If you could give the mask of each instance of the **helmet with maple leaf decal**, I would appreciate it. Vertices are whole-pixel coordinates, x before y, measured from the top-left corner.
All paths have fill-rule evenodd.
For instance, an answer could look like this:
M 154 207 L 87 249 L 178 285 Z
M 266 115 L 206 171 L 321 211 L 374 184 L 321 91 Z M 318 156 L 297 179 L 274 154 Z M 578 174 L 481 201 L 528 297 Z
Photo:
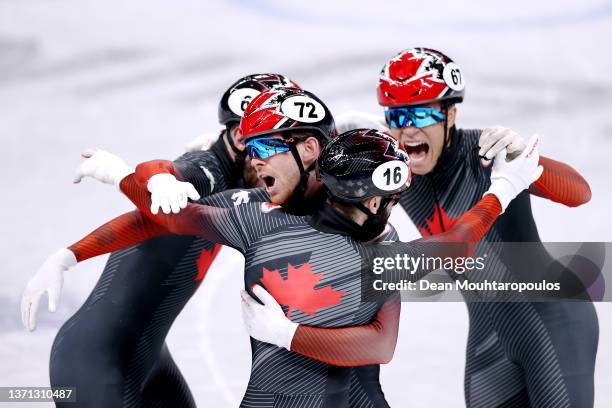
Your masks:
M 226 125 L 233 123 L 239 123 L 248 104 L 258 95 L 263 92 L 281 87 L 287 87 L 300 88 L 299 85 L 283 75 L 275 73 L 266 73 L 264 74 L 252 74 L 241 78 L 230 86 L 223 95 L 219 103 L 218 110 L 218 114 L 219 124 Z
M 438 102 L 445 102 L 449 104 L 462 102 L 465 92 L 465 81 L 460 68 L 454 61 L 441 52 L 427 48 L 418 47 L 402 51 L 388 61 L 381 70 L 377 92 L 379 104 L 386 107 L 420 105 Z
M 301 205 L 308 183 L 310 172 L 316 168 L 316 161 L 305 168 L 297 148 L 297 144 L 311 136 L 318 140 L 321 147 L 325 146 L 332 137 L 336 135 L 335 122 L 327 106 L 314 94 L 305 90 L 293 88 L 279 88 L 262 93 L 253 99 L 246 109 L 239 126 L 246 143 L 254 139 L 274 135 L 278 135 L 283 138 L 297 165 L 300 173 L 299 180 L 290 198 L 284 205 L 290 207 Z
M 218 107 L 218 115 L 219 123 L 226 126 L 225 132 L 227 142 L 236 156 L 236 168 L 243 169 L 246 152 L 242 149 L 238 149 L 230 133 L 231 127 L 239 124 L 246 108 L 251 101 L 258 95 L 269 90 L 284 87 L 292 87 L 299 88 L 299 85 L 283 75 L 274 73 L 268 73 L 264 74 L 252 74 L 241 78 L 230 86 L 223 94 Z M 242 169 L 237 172 L 242 174 Z
M 291 138 L 295 131 L 302 131 L 313 132 L 323 147 L 336 133 L 334 118 L 326 105 L 314 94 L 306 90 L 295 88 L 276 88 L 260 94 L 253 99 L 246 109 L 240 124 L 241 131 L 246 140 L 275 133 L 281 133 Z
M 388 134 L 372 129 L 356 129 L 341 134 L 327 145 L 321 154 L 319 160 L 319 175 L 332 197 L 336 200 L 352 203 L 358 203 L 370 197 L 379 196 L 386 198 L 395 196 L 408 188 L 411 181 L 410 161 L 408 155 L 399 142 Z

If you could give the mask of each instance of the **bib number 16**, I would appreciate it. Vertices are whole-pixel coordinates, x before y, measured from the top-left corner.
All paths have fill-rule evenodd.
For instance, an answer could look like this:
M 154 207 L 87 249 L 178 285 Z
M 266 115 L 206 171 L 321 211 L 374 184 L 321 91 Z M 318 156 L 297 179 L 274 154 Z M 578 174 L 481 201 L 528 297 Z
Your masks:
M 372 181 L 377 188 L 384 191 L 390 191 L 395 190 L 408 183 L 410 172 L 408 165 L 402 161 L 396 160 L 381 164 L 376 168 L 372 174 Z
M 387 168 L 383 174 L 386 179 L 386 185 L 390 185 L 393 183 L 394 185 L 398 185 L 400 183 L 402 175 L 401 174 L 401 168 L 399 167 L 395 167 L 393 171 L 393 179 L 391 179 L 391 169 Z

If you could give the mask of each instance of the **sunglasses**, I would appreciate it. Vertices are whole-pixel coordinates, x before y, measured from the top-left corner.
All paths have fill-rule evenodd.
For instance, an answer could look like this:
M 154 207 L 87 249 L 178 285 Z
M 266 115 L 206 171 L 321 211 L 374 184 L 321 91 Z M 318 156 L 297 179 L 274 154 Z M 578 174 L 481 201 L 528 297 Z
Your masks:
M 396 108 L 388 108 L 385 112 L 385 118 L 388 125 L 392 128 L 400 128 L 411 127 L 422 128 L 436 124 L 444 121 L 446 118 L 445 114 L 439 109 L 427 107 L 398 107 Z
M 252 158 L 266 159 L 278 154 L 288 152 L 290 149 L 288 144 L 281 139 L 265 137 L 249 140 L 246 144 L 247 155 Z

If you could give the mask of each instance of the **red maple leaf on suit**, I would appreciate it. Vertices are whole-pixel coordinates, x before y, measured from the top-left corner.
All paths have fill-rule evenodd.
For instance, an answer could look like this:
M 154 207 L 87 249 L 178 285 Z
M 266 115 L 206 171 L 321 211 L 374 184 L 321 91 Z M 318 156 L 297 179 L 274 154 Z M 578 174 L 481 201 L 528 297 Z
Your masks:
M 295 268 L 292 264 L 288 264 L 288 272 L 286 281 L 281 275 L 279 270 L 268 270 L 263 267 L 263 276 L 260 281 L 279 304 L 289 307 L 287 316 L 291 317 L 292 310 L 297 310 L 314 316 L 318 310 L 331 306 L 339 304 L 345 292 L 341 290 L 335 290 L 329 285 L 321 288 L 315 289 L 315 287 L 324 275 L 313 273 L 310 263 L 306 263 L 299 267 Z
M 431 219 L 425 220 L 425 226 L 419 226 L 418 228 L 422 235 L 425 236 L 436 235 L 449 230 L 454 224 L 456 220 L 455 218 L 450 218 L 446 212 L 443 207 L 439 207 L 439 212 L 438 208 L 434 208 L 434 213 Z M 444 226 L 444 229 L 441 227 Z
M 447 231 L 453 227 L 458 218 L 450 218 L 443 207 L 439 207 L 439 212 L 437 208 L 434 208 L 434 214 L 431 219 L 425 221 L 425 226 L 418 228 L 423 236 L 437 235 Z M 476 247 L 476 242 L 466 242 L 467 248 L 467 256 L 471 257 L 475 255 Z
M 218 254 L 222 246 L 216 243 L 213 248 L 209 249 L 203 249 L 197 261 L 197 265 L 198 271 L 197 276 L 193 279 L 196 281 L 202 281 L 206 275 L 211 265 Z

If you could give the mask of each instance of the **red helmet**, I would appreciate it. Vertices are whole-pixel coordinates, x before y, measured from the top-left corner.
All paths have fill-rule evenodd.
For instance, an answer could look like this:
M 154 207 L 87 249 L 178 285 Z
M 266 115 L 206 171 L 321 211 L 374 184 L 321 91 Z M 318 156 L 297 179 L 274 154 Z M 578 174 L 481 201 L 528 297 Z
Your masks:
M 462 102 L 464 96 L 465 82 L 461 69 L 447 56 L 440 52 L 425 48 L 413 48 L 401 52 L 387 62 L 381 71 L 377 91 L 379 105 L 390 107 L 399 106 L 420 105 L 435 102 L 447 101 L 452 102 Z
M 330 111 L 320 99 L 310 92 L 301 89 L 291 88 L 277 88 L 262 93 L 256 96 L 247 107 L 240 123 L 240 127 L 243 137 L 247 139 L 254 137 L 277 132 L 285 132 L 293 130 L 312 130 L 323 145 L 335 135 L 335 123 Z

